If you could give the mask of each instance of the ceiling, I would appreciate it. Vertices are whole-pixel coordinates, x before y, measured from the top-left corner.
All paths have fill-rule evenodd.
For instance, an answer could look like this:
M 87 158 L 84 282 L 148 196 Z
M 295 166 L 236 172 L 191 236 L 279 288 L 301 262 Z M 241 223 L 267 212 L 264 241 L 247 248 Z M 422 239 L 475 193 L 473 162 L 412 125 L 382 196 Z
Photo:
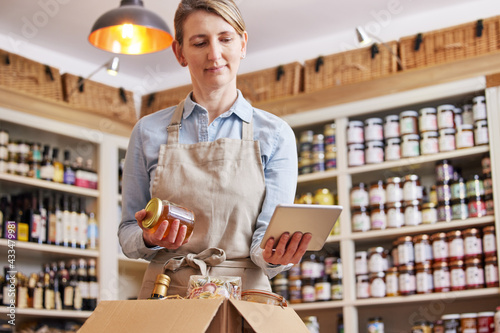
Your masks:
M 337 31 L 353 30 L 353 26 L 362 25 L 381 17 L 377 18 L 374 13 L 386 12 L 391 4 L 398 3 L 406 9 L 398 15 L 398 20 L 407 15 L 415 15 L 423 12 L 469 2 L 471 0 L 351 0 L 347 1 L 331 0 L 236 0 L 246 21 L 249 36 L 248 60 L 254 54 L 275 48 L 295 44 L 330 35 Z M 95 48 L 88 43 L 87 38 L 93 23 L 103 13 L 119 6 L 119 0 L 0 0 L 0 34 L 7 35 L 90 63 L 101 64 L 110 59 L 110 54 Z M 144 77 L 146 69 L 145 64 L 154 68 L 157 64 L 169 72 L 182 71 L 181 67 L 176 63 L 170 48 L 154 54 L 135 56 L 121 56 L 120 72 L 139 78 Z M 144 0 L 145 7 L 159 14 L 173 31 L 173 16 L 179 0 Z

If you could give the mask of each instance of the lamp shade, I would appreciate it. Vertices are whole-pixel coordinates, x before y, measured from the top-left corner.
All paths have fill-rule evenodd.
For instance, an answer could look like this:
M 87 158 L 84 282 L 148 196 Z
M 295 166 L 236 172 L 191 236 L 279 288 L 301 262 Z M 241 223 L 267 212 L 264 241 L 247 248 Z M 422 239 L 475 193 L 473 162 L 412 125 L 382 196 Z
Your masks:
M 372 42 L 372 40 L 368 34 L 366 33 L 362 27 L 358 26 L 357 28 L 356 26 L 356 34 L 358 42 L 362 45 L 366 45 Z
M 160 16 L 144 8 L 142 0 L 122 0 L 119 8 L 114 9 L 103 14 L 94 24 L 88 39 L 90 43 L 96 47 L 113 53 L 137 55 L 156 52 L 167 48 L 172 44 L 173 38 L 169 28 Z

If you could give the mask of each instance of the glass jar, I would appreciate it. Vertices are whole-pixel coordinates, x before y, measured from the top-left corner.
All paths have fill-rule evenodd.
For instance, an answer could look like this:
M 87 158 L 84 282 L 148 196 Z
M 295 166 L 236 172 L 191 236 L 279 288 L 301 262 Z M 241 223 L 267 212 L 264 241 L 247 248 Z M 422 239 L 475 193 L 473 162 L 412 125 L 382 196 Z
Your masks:
M 302 318 L 302 322 L 303 320 L 304 324 L 308 330 L 309 333 L 319 333 L 320 331 L 320 326 L 318 320 L 316 316 L 309 316 Z
M 436 179 L 438 182 L 441 181 L 448 181 L 453 180 L 454 169 L 450 161 L 448 160 L 444 160 L 436 162 L 435 172 L 436 170 Z
M 366 164 L 375 164 L 382 163 L 384 160 L 384 145 L 383 141 L 367 141 L 366 144 L 365 154 L 365 158 Z
M 386 284 L 386 295 L 387 297 L 391 297 L 398 296 L 399 294 L 399 281 L 398 268 L 396 267 L 390 267 L 386 272 L 385 280 Z
M 371 230 L 382 230 L 386 229 L 387 225 L 387 219 L 386 212 L 384 204 L 379 204 L 381 205 L 373 206 L 372 205 L 370 218 L 371 222 Z
M 370 296 L 370 288 L 369 279 L 368 275 L 360 275 L 356 277 L 356 296 L 358 299 L 362 299 L 369 298 Z
M 435 204 L 431 202 L 427 203 L 422 204 L 422 223 L 425 224 L 435 224 L 438 220 L 437 209 Z
M 494 202 L 493 197 L 490 193 L 490 195 L 486 195 L 485 197 L 486 215 L 489 216 L 493 216 L 495 215 L 494 210 Z
M 312 152 L 312 148 L 314 133 L 312 130 L 308 130 L 301 132 L 301 134 L 299 142 L 299 151 L 302 152 Z
M 413 265 L 415 262 L 414 250 L 414 246 L 412 236 L 402 236 L 397 239 L 398 249 L 398 262 L 400 266 L 405 265 Z
M 482 157 L 481 159 L 481 163 L 482 173 L 485 174 L 490 173 L 491 171 L 491 159 L 489 153 L 485 153 Z
M 429 263 L 433 260 L 432 253 L 432 247 L 429 235 L 425 234 L 418 235 L 413 238 L 414 250 L 414 258 L 416 264 L 423 263 Z
M 376 273 L 385 271 L 388 266 L 387 255 L 386 250 L 382 247 L 373 247 L 368 249 L 368 272 L 371 273 Z
M 486 120 L 479 120 L 475 122 L 474 127 L 474 141 L 476 146 L 485 145 L 489 144 L 488 124 Z
M 402 179 L 399 177 L 392 177 L 387 179 L 386 184 L 386 193 L 387 203 L 390 203 L 399 202 L 403 200 L 403 196 Z
M 468 197 L 476 197 L 484 195 L 484 184 L 481 176 L 477 174 L 475 175 L 474 175 L 472 179 L 471 179 L 466 182 L 467 196 Z
M 417 321 L 419 322 L 415 322 L 412 327 L 411 333 L 433 333 L 433 327 L 432 323 L 424 321 Z
M 384 139 L 383 132 L 383 122 L 382 118 L 369 118 L 365 120 L 364 125 L 364 135 L 365 141 L 381 141 Z
M 290 304 L 298 304 L 302 303 L 302 281 L 300 278 L 296 278 L 292 279 L 289 276 L 289 300 Z
M 427 294 L 433 292 L 433 275 L 430 261 L 425 263 L 420 263 L 416 265 L 416 290 L 417 294 Z
M 390 228 L 399 228 L 403 226 L 404 224 L 404 211 L 401 202 L 392 202 L 394 203 L 389 203 L 387 206 L 387 227 Z
M 463 259 L 465 254 L 464 253 L 464 242 L 462 236 L 462 232 L 459 230 L 454 230 L 456 231 L 451 231 L 447 233 L 446 234 L 448 245 L 449 255 L 449 259 L 450 261 L 454 260 Z
M 315 284 L 314 279 L 310 278 L 303 278 L 302 281 L 302 302 L 305 303 L 309 303 L 314 302 L 316 301 L 315 290 Z
M 7 146 L 9 143 L 9 132 L 3 129 L 1 129 L 0 132 L 0 145 L 5 146 Z
M 437 210 L 438 214 L 438 222 L 450 222 L 452 219 L 452 211 L 451 202 L 449 201 L 444 201 L 439 203 Z
M 439 203 L 446 201 L 450 201 L 452 197 L 450 182 L 451 181 L 439 181 L 436 187 L 438 204 Z
M 439 129 L 439 151 L 441 152 L 445 152 L 452 151 L 456 150 L 455 133 L 456 133 L 455 129 L 451 128 L 447 128 L 443 129 Z
M 450 104 L 445 104 L 437 107 L 437 112 L 438 114 L 437 119 L 438 129 L 442 130 L 440 129 L 454 128 L 454 112 L 455 106 Z
M 352 214 L 352 231 L 355 232 L 362 232 L 370 230 L 371 224 L 370 216 L 369 211 L 366 207 L 355 208 Z
M 384 122 L 384 137 L 386 140 L 392 138 L 399 138 L 400 134 L 400 130 L 399 117 L 398 115 L 389 115 L 385 117 Z
M 375 317 L 373 318 L 369 318 L 368 322 L 367 331 L 367 332 L 374 333 L 384 333 L 384 324 L 381 317 Z
M 355 254 L 355 274 L 358 275 L 364 275 L 368 274 L 368 252 L 366 251 L 357 251 Z
M 370 273 L 369 277 L 370 289 L 370 296 L 373 297 L 377 298 L 384 297 L 386 296 L 386 292 L 385 273 L 383 272 L 379 272 L 375 273 Z
M 465 199 L 467 196 L 467 191 L 466 184 L 464 178 L 460 177 L 458 179 L 452 182 L 450 186 L 451 192 L 451 198 L 452 200 L 459 199 Z
M 163 239 L 168 236 L 172 222 L 176 219 L 180 220 L 180 225 L 184 225 L 187 229 L 185 239 L 188 239 L 192 233 L 195 223 L 195 217 L 193 211 L 165 200 L 161 200 L 158 198 L 152 198 L 145 207 L 146 215 L 141 224 L 148 232 L 153 233 L 157 230 L 162 221 L 168 220 L 169 224 L 163 236 Z
M 411 201 L 418 200 L 422 199 L 422 195 L 423 195 L 419 176 L 414 174 L 409 174 L 411 175 L 407 175 L 404 177 L 403 190 L 403 200 L 406 201 Z
M 441 317 L 443 324 L 444 328 L 444 332 L 449 333 L 461 333 L 460 328 L 460 315 L 458 314 L 446 314 Z
M 436 205 L 438 204 L 437 193 L 437 186 L 435 185 L 431 185 L 430 191 L 429 194 L 429 202 L 434 203 Z
M 422 216 L 421 209 L 420 200 L 414 200 L 410 201 L 405 201 L 404 204 L 404 216 L 405 226 L 413 226 L 422 224 Z
M 415 157 L 420 155 L 420 149 L 419 145 L 420 137 L 418 134 L 404 134 L 406 135 L 402 135 L 401 153 L 401 157 L 405 158 L 408 157 Z
M 472 107 L 473 119 L 474 121 L 483 120 L 487 119 L 487 112 L 485 100 L 485 96 L 477 96 L 472 99 L 473 104 Z
M 325 171 L 325 156 L 324 152 L 313 152 L 312 165 L 312 172 L 320 172 Z
M 386 139 L 385 152 L 385 160 L 388 161 L 397 160 L 401 159 L 401 139 L 399 138 L 389 138 L 391 139 Z
M 364 122 L 360 121 L 353 120 L 348 122 L 347 133 L 347 144 L 360 144 L 364 143 L 365 139 L 364 138 L 364 128 L 363 123 Z
M 499 281 L 498 264 L 497 257 L 494 255 L 485 258 L 484 270 L 485 280 L 486 285 L 488 288 L 495 287 L 499 287 Z
M 312 148 L 312 152 L 319 152 L 324 153 L 325 150 L 324 145 L 324 135 L 322 134 L 314 134 L 313 137 Z
M 460 317 L 461 319 L 461 332 L 464 333 L 477 333 L 477 313 L 462 313 Z
M 446 233 L 444 232 L 440 232 L 430 235 L 430 239 L 432 246 L 433 257 L 434 261 L 447 261 L 449 257 L 448 239 Z
M 454 291 L 465 290 L 466 286 L 465 267 L 464 261 L 462 260 L 455 260 L 450 262 L 450 287 L 452 291 Z
M 350 196 L 351 206 L 353 208 L 368 207 L 369 205 L 369 194 L 367 186 L 363 183 L 359 183 L 359 184 L 353 186 L 350 192 Z
M 405 111 L 401 112 L 399 116 L 400 118 L 400 133 L 402 136 L 408 134 L 418 134 L 418 113 L 417 111 L 409 110 L 410 111 Z
M 483 228 L 483 251 L 485 256 L 490 256 L 496 254 L 497 249 L 496 244 L 495 227 L 493 226 L 487 226 Z
M 467 124 L 471 125 L 474 123 L 472 107 L 472 104 L 464 104 L 463 107 L 463 111 L 462 116 L 463 124 Z
M 452 219 L 455 220 L 466 220 L 469 216 L 468 206 L 468 202 L 467 199 L 454 199 L 456 200 L 452 200 Z
M 466 285 L 466 289 L 476 289 L 484 287 L 484 271 L 481 259 L 477 258 L 470 258 L 465 260 Z
M 274 305 L 283 307 L 287 307 L 287 301 L 280 295 L 270 292 L 263 290 L 252 289 L 248 289 L 241 292 L 241 300 L 246 301 L 264 304 Z
M 402 265 L 398 267 L 399 275 L 399 281 L 400 295 L 405 296 L 412 295 L 416 293 L 416 279 L 414 267 L 413 265 Z
M 324 137 L 324 141 L 325 147 L 328 146 L 337 144 L 336 143 L 336 124 L 334 123 L 329 123 L 324 126 L 324 132 L 323 130 Z
M 365 164 L 365 155 L 364 150 L 365 146 L 362 144 L 349 144 L 348 147 L 348 166 L 360 166 Z
M 420 143 L 421 153 L 423 155 L 428 155 L 435 154 L 439 152 L 439 136 L 438 132 L 434 131 L 430 131 L 432 132 L 425 132 L 421 134 L 421 139 Z
M 437 131 L 438 128 L 437 123 L 437 112 L 436 108 L 431 107 L 427 107 L 419 110 L 420 115 L 419 122 L 419 128 L 420 132 L 433 131 Z
M 463 125 L 463 112 L 461 108 L 459 107 L 455 107 L 454 110 L 454 123 L 456 128 L 460 127 L 459 126 Z
M 468 207 L 469 217 L 473 218 L 478 217 L 486 216 L 487 212 L 486 203 L 484 199 L 484 196 L 479 196 L 475 197 L 469 197 L 468 202 Z
M 325 205 L 334 205 L 334 197 L 330 190 L 327 188 L 321 188 L 316 190 L 313 198 L 313 202 L 314 204 Z
M 432 266 L 433 270 L 433 274 L 434 290 L 436 292 L 449 292 L 451 283 L 450 278 L 450 274 L 449 270 L 448 263 L 444 261 L 440 261 L 438 262 L 434 262 Z
M 493 194 L 493 184 L 491 174 L 491 173 L 492 172 L 483 174 L 483 185 L 485 193 L 485 195 L 488 195 Z
M 336 160 L 337 154 L 337 148 L 335 147 L 329 147 L 325 153 L 325 170 L 329 170 L 336 169 L 337 165 L 337 158 Z
M 343 288 L 342 279 L 333 279 L 331 283 L 331 299 L 334 300 L 342 300 L 343 298 Z
M 456 148 L 459 149 L 469 148 L 474 146 L 474 134 L 473 125 L 469 125 L 463 124 L 464 125 L 460 125 L 457 129 L 456 136 Z
M 478 333 L 495 333 L 495 325 L 494 320 L 495 312 L 491 311 L 486 311 L 488 312 L 479 312 L 478 315 L 477 323 L 478 327 Z
M 315 297 L 316 301 L 327 301 L 331 300 L 331 293 L 332 289 L 331 287 L 331 283 L 328 276 L 326 275 L 325 275 L 315 280 Z
M 371 183 L 369 190 L 369 202 L 370 206 L 375 206 L 386 203 L 386 188 L 385 184 L 382 180 L 378 180 L 378 181 Z
M 482 242 L 482 238 L 480 230 L 476 228 L 469 228 L 463 231 L 464 247 L 464 252 L 465 258 L 478 257 L 483 254 Z

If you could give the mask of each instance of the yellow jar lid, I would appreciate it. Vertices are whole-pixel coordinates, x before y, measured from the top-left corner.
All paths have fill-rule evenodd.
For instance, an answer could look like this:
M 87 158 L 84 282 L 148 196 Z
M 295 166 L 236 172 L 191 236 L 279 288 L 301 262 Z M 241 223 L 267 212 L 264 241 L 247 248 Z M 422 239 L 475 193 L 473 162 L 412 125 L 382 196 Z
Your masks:
M 152 198 L 148 203 L 145 208 L 146 212 L 146 216 L 145 217 L 142 221 L 142 226 L 145 228 L 149 229 L 153 227 L 158 219 L 160 217 L 163 210 L 163 205 L 162 201 L 158 198 Z

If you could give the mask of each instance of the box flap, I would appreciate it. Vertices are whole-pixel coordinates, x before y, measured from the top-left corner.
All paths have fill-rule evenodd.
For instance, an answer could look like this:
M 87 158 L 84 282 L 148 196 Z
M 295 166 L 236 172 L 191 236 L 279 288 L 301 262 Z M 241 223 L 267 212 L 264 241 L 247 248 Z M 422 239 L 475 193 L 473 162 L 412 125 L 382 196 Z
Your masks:
M 283 308 L 279 306 L 258 303 L 245 301 L 231 300 L 230 301 L 243 317 L 257 333 L 293 332 L 298 332 L 309 333 L 309 331 L 301 319 L 293 309 L 289 307 Z
M 105 332 L 109 333 L 138 332 L 172 332 L 195 333 L 205 332 L 216 314 L 224 299 L 210 299 L 180 300 L 176 299 L 162 300 L 112 301 L 101 301 L 97 307 L 78 332 L 85 333 Z

